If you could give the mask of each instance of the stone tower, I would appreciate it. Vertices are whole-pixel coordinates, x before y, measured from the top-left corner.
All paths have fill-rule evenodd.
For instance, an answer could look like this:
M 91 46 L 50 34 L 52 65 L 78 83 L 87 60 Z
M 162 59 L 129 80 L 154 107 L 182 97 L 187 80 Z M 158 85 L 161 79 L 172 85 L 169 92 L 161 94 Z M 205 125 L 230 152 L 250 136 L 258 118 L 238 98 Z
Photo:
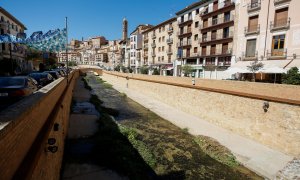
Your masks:
M 123 20 L 123 25 L 122 36 L 122 40 L 127 40 L 128 28 L 128 22 L 125 17 Z

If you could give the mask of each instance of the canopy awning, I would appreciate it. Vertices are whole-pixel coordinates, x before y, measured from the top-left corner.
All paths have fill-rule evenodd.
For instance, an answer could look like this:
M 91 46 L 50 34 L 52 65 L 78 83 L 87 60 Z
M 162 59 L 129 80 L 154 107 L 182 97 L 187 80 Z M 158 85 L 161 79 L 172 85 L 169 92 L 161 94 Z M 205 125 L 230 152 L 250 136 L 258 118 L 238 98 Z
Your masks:
M 258 73 L 265 73 L 278 74 L 287 73 L 287 70 L 282 68 L 276 67 L 271 67 L 267 68 L 263 68 L 258 71 Z
M 229 67 L 228 69 L 223 72 L 231 74 L 242 73 L 250 73 L 250 71 L 244 68 L 236 67 Z
M 285 68 L 289 70 L 290 69 L 293 67 L 298 67 L 296 68 L 300 69 L 300 59 L 296 59 L 294 60 Z

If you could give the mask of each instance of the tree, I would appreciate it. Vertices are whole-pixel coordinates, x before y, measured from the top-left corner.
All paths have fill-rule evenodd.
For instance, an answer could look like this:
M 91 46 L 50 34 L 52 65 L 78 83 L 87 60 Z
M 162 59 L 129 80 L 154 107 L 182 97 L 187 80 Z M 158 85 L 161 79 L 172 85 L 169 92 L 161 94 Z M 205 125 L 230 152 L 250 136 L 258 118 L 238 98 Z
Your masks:
M 260 62 L 259 63 L 256 59 L 256 61 L 250 63 L 250 66 L 247 66 L 247 68 L 252 74 L 252 79 L 255 83 L 255 73 L 259 70 L 264 67 L 264 64 Z
M 142 66 L 140 69 L 141 74 L 148 74 L 149 68 L 146 66 Z
M 120 65 L 117 65 L 114 69 L 114 71 L 120 71 Z
M 284 84 L 299 85 L 300 85 L 300 78 L 299 69 L 296 67 L 294 67 L 290 69 L 287 73 L 288 74 L 283 74 L 282 79 L 282 83 Z
M 160 75 L 160 73 L 158 69 L 159 68 L 155 68 L 154 67 L 153 72 L 152 74 L 155 75 Z
M 182 71 L 183 71 L 185 76 L 187 76 L 191 74 L 193 71 L 194 73 L 193 67 L 190 65 L 185 65 L 182 67 Z

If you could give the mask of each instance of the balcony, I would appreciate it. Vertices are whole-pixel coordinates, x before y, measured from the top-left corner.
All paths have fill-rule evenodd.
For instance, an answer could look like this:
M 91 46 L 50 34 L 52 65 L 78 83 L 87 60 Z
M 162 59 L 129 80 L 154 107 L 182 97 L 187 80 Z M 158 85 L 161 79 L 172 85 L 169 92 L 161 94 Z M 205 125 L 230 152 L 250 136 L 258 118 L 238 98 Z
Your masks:
M 270 30 L 271 32 L 275 31 L 284 30 L 288 30 L 290 28 L 290 24 L 291 18 L 287 18 L 289 19 L 281 19 L 274 22 L 272 20 L 270 23 Z
M 148 52 L 145 52 L 143 55 L 144 58 L 148 58 Z
M 178 22 L 178 26 L 181 27 L 187 25 L 192 24 L 193 21 L 191 16 L 189 17 L 187 18 L 189 19 L 183 19 L 185 20 L 180 19 Z
M 173 39 L 172 38 L 168 38 L 167 40 L 167 44 L 173 44 Z
M 221 29 L 225 27 L 232 26 L 234 25 L 234 17 L 232 14 L 230 17 L 226 17 L 209 20 L 207 24 L 204 24 L 206 25 L 202 24 L 200 25 L 199 30 L 203 33 L 214 30 L 219 29 Z
M 267 59 L 270 60 L 286 59 L 287 57 L 287 49 L 274 49 L 269 51 L 267 51 Z
M 191 29 L 184 29 L 184 31 L 181 31 L 177 32 L 177 36 L 182 37 L 192 36 L 192 32 Z
M 260 31 L 260 25 L 259 24 L 255 26 L 251 26 L 245 27 L 244 31 L 245 35 L 245 36 L 252 35 L 258 35 Z
M 155 39 L 156 38 L 156 34 L 154 32 L 152 35 L 152 39 Z
M 249 3 L 247 6 L 248 13 L 260 10 L 261 8 L 261 2 L 262 1 L 258 0 L 255 2 Z
M 252 54 L 245 52 L 242 53 L 242 60 L 245 61 L 249 61 L 258 60 L 258 53 L 256 50 L 255 54 Z
M 219 14 L 224 13 L 228 11 L 234 10 L 235 6 L 235 3 L 230 1 L 231 0 L 227 0 L 223 2 L 218 4 L 218 8 L 219 9 L 215 10 L 212 8 L 208 8 L 207 6 L 206 12 L 205 10 L 202 14 L 201 12 L 200 16 L 203 20 L 204 19 L 214 16 Z
M 156 47 L 156 43 L 151 43 L 151 47 L 154 48 Z
M 156 55 L 157 54 L 153 52 L 151 53 L 152 57 L 155 57 Z
M 227 56 L 231 56 L 232 54 L 232 49 L 230 48 L 228 49 L 217 49 L 211 50 L 208 54 L 205 50 L 205 52 L 202 52 L 201 57 L 218 57 Z
M 292 1 L 290 0 L 274 0 L 274 4 L 275 6 L 278 5 L 288 2 Z
M 172 28 L 174 27 L 169 27 L 168 29 L 168 33 L 172 33 L 174 29 Z
M 233 33 L 231 30 L 229 33 L 215 34 L 217 35 L 207 36 L 203 36 L 203 37 L 199 39 L 200 46 L 204 46 L 212 44 L 218 44 L 232 42 L 233 40 Z
M 177 43 L 177 47 L 179 47 L 186 48 L 191 46 L 191 41 L 190 40 L 188 41 L 184 41 Z
M 172 55 L 173 54 L 172 50 L 168 50 L 166 51 L 167 55 Z
M 196 53 L 191 53 L 191 57 L 200 57 L 201 55 L 202 54 L 198 52 Z

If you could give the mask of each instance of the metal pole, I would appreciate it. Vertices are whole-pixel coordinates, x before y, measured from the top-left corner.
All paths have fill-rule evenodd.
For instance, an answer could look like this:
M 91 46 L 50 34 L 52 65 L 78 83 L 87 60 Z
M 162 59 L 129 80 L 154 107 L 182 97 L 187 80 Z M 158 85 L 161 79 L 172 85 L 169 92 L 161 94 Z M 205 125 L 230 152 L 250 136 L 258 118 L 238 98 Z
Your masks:
M 66 16 L 65 21 L 66 35 L 66 50 L 65 48 L 66 52 L 66 59 L 67 57 L 66 61 L 67 65 L 66 64 L 67 70 L 67 84 L 69 84 L 69 78 L 68 80 L 69 74 L 68 59 L 68 20 Z

